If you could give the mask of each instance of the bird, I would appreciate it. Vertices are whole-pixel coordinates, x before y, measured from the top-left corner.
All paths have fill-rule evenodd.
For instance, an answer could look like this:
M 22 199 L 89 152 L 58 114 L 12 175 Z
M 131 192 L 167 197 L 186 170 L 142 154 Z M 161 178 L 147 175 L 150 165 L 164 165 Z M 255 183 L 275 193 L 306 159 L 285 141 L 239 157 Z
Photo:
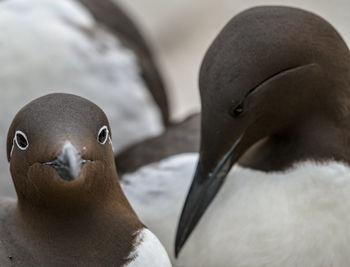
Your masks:
M 18 200 L 7 198 L 0 198 L 0 266 L 154 266 L 172 266 L 163 247 L 155 235 L 144 226 L 133 210 L 120 187 L 114 161 L 114 155 L 112 143 L 112 132 L 106 115 L 98 106 L 86 99 L 72 94 L 54 93 L 37 98 L 22 108 L 16 115 L 8 131 L 7 144 L 7 158 L 10 164 L 10 169 Z
M 202 109 L 200 116 L 201 123 L 199 152 L 193 151 L 169 155 L 156 161 L 149 155 L 151 164 L 133 163 L 140 169 L 132 169 L 121 176 L 121 185 L 127 197 L 139 216 L 158 237 L 165 246 L 174 266 L 218 266 L 271 267 L 308 266 L 312 267 L 329 266 L 347 267 L 350 259 L 347 247 L 350 240 L 348 232 L 350 200 L 350 179 L 347 119 L 349 112 L 350 65 L 349 50 L 339 34 L 330 24 L 316 14 L 298 8 L 274 6 L 261 6 L 246 10 L 233 17 L 218 35 L 203 58 L 200 71 L 199 82 Z M 130 155 L 144 150 L 133 147 Z M 172 138 L 165 145 L 172 147 Z M 147 145 L 162 143 L 149 141 Z
M 13 114 L 22 106 L 37 97 L 54 92 L 61 92 L 77 94 L 95 101 L 106 113 L 110 119 L 113 132 L 120 132 L 114 142 L 118 149 L 122 149 L 134 143 L 161 133 L 169 123 L 169 109 L 165 83 L 150 46 L 143 36 L 142 30 L 120 5 L 111 0 L 64 0 L 60 1 L 42 0 L 9 0 L 0 2 L 1 11 L 0 26 L 0 59 L 2 63 L 0 74 L 0 82 L 2 90 L 0 110 L 3 115 L 0 119 L 0 128 L 5 134 Z M 0 182 L 0 194 L 14 197 L 10 179 L 2 178 Z M 4 177 L 9 177 L 6 160 L 0 161 L 0 170 Z M 4 149 L 5 137 L 1 136 L 0 149 Z
M 194 175 L 179 221 L 176 236 L 175 253 L 188 258 L 192 266 L 243 266 L 248 267 L 307 266 L 311 267 L 330 266 L 344 267 L 349 265 L 350 257 L 348 246 L 350 239 L 349 229 L 350 187 L 350 137 L 349 133 L 350 119 L 350 56 L 349 49 L 339 33 L 326 20 L 311 12 L 296 8 L 275 6 L 264 6 L 248 9 L 233 17 L 224 27 L 207 50 L 200 68 L 199 83 L 202 109 L 201 116 L 201 136 L 199 156 Z M 191 255 L 196 255 L 196 259 L 190 260 Z

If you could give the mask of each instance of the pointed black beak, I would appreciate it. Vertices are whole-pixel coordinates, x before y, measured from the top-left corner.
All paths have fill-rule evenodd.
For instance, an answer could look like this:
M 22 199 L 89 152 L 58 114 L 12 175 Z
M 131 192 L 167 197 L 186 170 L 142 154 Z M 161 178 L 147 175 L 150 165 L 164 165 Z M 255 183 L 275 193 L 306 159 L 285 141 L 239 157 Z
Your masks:
M 83 164 L 90 161 L 88 160 L 84 160 L 73 145 L 68 141 L 64 144 L 61 154 L 53 161 L 49 162 L 42 163 L 45 165 L 51 166 L 51 167 L 55 168 L 58 173 L 62 179 L 68 181 L 72 181 L 78 178 L 80 174 Z
M 237 147 L 243 137 L 243 133 L 236 141 L 230 150 L 221 159 L 212 172 L 203 172 L 199 160 L 193 180 L 182 211 L 176 234 L 175 249 L 175 253 L 176 257 L 200 219 L 209 205 L 216 195 L 223 184 L 227 175 L 236 159 L 234 155 Z

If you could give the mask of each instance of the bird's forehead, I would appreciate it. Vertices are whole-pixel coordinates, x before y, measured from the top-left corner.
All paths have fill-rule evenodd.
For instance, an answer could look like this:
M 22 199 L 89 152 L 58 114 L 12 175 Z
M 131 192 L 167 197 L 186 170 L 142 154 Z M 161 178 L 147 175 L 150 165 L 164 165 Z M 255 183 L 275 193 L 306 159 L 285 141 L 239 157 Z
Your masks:
M 14 120 L 16 130 L 20 130 L 25 131 L 28 136 L 34 138 L 38 136 L 41 138 L 45 137 L 50 139 L 55 138 L 61 138 L 70 137 L 74 138 L 80 136 L 95 136 L 100 127 L 108 124 L 107 118 L 101 109 L 91 102 L 82 98 L 73 95 L 57 94 L 52 94 L 33 101 L 19 111 Z
M 323 49 L 314 44 L 323 43 L 325 39 L 333 39 L 338 40 L 334 30 L 327 22 L 310 13 L 296 9 L 288 9 L 276 7 L 272 8 L 267 8 L 261 7 L 248 10 L 234 17 L 224 28 L 219 34 L 211 45 L 204 58 L 201 67 L 200 78 L 201 90 L 213 90 L 213 81 L 215 81 L 215 89 L 219 89 L 231 83 L 239 82 L 250 86 L 250 81 L 256 82 L 267 77 L 275 72 L 291 67 L 309 63 L 318 60 L 321 55 L 327 55 L 327 49 Z

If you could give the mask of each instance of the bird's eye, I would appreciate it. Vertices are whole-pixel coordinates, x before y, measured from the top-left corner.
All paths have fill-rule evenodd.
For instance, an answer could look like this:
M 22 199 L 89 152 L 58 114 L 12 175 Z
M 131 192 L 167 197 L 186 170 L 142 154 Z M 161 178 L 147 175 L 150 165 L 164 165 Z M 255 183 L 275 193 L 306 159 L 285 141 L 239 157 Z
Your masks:
M 98 133 L 97 139 L 99 143 L 104 144 L 105 144 L 108 139 L 108 137 L 109 133 L 108 128 L 107 126 L 103 126 L 103 128 L 102 126 Z
M 24 150 L 26 150 L 28 148 L 29 144 L 26 134 L 21 131 L 16 131 L 14 140 L 19 149 Z
M 243 104 L 239 104 L 230 111 L 231 116 L 236 117 L 240 116 L 242 114 L 244 110 L 243 108 Z

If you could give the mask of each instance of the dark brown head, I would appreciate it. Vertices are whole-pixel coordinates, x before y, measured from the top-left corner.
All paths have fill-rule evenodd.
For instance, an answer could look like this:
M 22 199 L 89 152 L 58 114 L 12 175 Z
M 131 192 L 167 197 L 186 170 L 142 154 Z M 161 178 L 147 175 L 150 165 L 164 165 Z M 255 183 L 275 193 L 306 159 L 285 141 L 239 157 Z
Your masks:
M 17 113 L 9 129 L 7 141 L 7 156 L 10 163 L 10 169 L 20 204 L 26 204 L 47 207 L 53 206 L 66 208 L 80 206 L 87 206 L 122 193 L 118 183 L 114 160 L 109 123 L 103 111 L 93 103 L 83 98 L 68 94 L 51 94 L 39 98 L 29 103 Z
M 233 18 L 218 35 L 207 52 L 202 63 L 199 80 L 202 108 L 201 138 L 200 157 L 195 176 L 184 207 L 178 230 L 176 244 L 176 253 L 179 251 L 200 218 L 222 185 L 229 170 L 252 145 L 263 138 L 274 136 L 293 136 L 296 131 L 314 123 L 318 125 L 330 121 L 341 124 L 349 115 L 350 61 L 349 49 L 334 28 L 323 19 L 311 13 L 298 9 L 286 7 L 257 7 L 241 13 Z

